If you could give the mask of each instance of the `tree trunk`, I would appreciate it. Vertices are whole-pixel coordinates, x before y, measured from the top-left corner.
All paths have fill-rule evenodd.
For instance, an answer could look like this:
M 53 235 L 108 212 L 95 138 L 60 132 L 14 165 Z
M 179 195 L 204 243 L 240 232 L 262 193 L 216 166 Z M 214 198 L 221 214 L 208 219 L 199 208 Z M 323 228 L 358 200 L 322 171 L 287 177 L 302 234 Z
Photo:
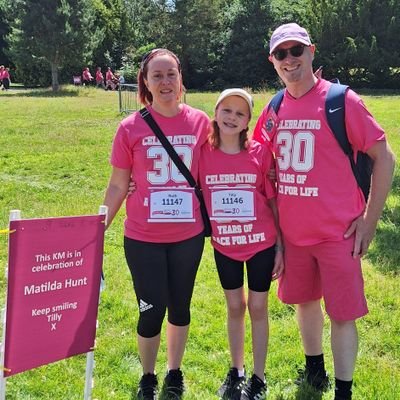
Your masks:
M 51 66 L 52 84 L 52 88 L 53 92 L 55 92 L 59 90 L 58 73 L 58 64 L 51 62 Z

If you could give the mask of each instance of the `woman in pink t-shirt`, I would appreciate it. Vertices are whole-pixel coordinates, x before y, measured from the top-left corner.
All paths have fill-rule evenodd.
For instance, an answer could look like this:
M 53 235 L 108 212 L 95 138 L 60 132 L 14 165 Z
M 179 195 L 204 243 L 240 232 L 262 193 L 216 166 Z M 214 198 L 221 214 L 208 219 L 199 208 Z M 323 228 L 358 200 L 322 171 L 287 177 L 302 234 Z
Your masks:
M 249 399 L 264 398 L 266 387 L 264 372 L 268 341 L 268 293 L 272 279 L 276 279 L 281 274 L 283 267 L 283 258 L 274 187 L 268 178 L 267 174 L 273 162 L 272 154 L 267 147 L 252 141 L 248 141 L 247 134 L 253 103 L 251 96 L 243 89 L 228 89 L 223 91 L 217 100 L 213 128 L 209 142 L 203 146 L 200 161 L 200 182 L 212 224 L 212 233 L 211 242 L 214 248 L 215 260 L 221 284 L 224 290 L 228 312 L 228 333 L 232 364 L 227 376 L 218 393 L 223 399 Z M 248 307 L 252 328 L 253 362 L 253 373 L 246 383 L 244 367 L 244 338 L 246 305 Z M 244 286 L 244 262 L 247 268 L 248 297 L 246 302 Z
M 157 380 L 155 366 L 160 340 L 161 327 L 167 310 L 168 314 L 167 332 L 168 370 L 164 380 L 163 391 L 177 399 L 181 397 L 184 389 L 182 373 L 180 369 L 187 339 L 190 320 L 190 304 L 196 275 L 204 245 L 203 225 L 199 203 L 193 190 L 170 159 L 166 151 L 139 113 L 135 112 L 120 123 L 114 139 L 111 158 L 113 170 L 103 203 L 109 207 L 109 224 L 124 201 L 130 180 L 136 181 L 136 190 L 126 200 L 126 211 L 124 248 L 127 261 L 132 276 L 139 312 L 137 329 L 138 347 L 143 370 L 143 375 L 139 384 L 138 399 L 154 399 L 157 392 Z M 197 177 L 201 146 L 206 142 L 209 129 L 209 117 L 204 113 L 180 102 L 183 87 L 180 62 L 175 54 L 165 49 L 156 49 L 144 56 L 138 75 L 139 97 L 193 175 Z

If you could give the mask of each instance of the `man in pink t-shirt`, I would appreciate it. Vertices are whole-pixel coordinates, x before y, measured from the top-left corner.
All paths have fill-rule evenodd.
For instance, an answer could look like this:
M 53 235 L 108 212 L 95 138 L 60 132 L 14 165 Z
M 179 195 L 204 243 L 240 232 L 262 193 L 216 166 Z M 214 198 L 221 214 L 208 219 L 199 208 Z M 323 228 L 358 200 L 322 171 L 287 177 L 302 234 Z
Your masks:
M 394 156 L 387 143 L 382 129 L 367 110 L 358 95 L 351 90 L 347 91 L 345 99 L 346 118 L 345 122 L 348 138 L 354 150 L 368 153 L 374 162 L 370 195 L 367 205 L 355 179 L 347 156 L 343 152 L 329 127 L 325 114 L 325 101 L 328 89 L 332 83 L 314 76 L 312 65 L 315 49 L 306 30 L 295 23 L 281 25 L 273 32 L 270 42 L 270 59 L 286 88 L 277 116 L 272 108 L 265 108 L 256 125 L 253 139 L 269 143 L 276 156 L 277 186 L 278 191 L 277 200 L 281 227 L 285 244 L 285 270 L 280 280 L 278 293 L 281 300 L 290 304 L 297 304 L 298 320 L 306 357 L 305 370 L 300 374 L 298 382 L 306 381 L 319 390 L 324 390 L 329 384 L 325 369 L 322 348 L 323 315 L 320 300 L 324 298 L 325 308 L 331 322 L 332 347 L 335 373 L 335 400 L 351 399 L 351 390 L 358 343 L 355 320 L 368 312 L 364 292 L 360 258 L 365 254 L 372 239 L 388 193 L 390 189 L 394 166 Z

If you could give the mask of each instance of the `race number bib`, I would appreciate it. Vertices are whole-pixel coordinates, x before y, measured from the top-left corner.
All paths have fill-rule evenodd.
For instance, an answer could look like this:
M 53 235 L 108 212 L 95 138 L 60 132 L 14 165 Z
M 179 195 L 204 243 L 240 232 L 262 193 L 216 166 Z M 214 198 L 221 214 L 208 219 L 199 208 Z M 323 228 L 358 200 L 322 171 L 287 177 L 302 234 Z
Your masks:
M 211 207 L 212 207 L 210 219 L 223 221 L 234 220 L 240 221 L 241 220 L 255 220 L 254 193 L 251 189 L 236 189 L 228 188 L 224 189 L 218 188 L 220 189 L 213 189 L 211 193 Z
M 163 222 L 175 223 L 184 222 L 194 222 L 193 197 L 193 191 L 191 188 L 185 189 L 158 189 L 150 189 L 150 215 L 147 222 L 156 222 L 158 223 Z

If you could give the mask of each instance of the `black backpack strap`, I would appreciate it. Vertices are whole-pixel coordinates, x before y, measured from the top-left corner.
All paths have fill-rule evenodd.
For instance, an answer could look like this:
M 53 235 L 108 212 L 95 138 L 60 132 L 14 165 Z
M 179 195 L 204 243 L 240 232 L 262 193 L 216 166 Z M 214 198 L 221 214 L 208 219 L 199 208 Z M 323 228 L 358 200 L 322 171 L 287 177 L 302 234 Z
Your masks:
M 332 131 L 340 146 L 346 155 L 351 156 L 353 151 L 348 139 L 345 126 L 345 94 L 349 86 L 333 83 L 329 88 L 325 104 L 325 110 L 328 123 Z
M 278 114 L 279 109 L 283 99 L 285 91 L 285 89 L 282 89 L 276 93 L 270 101 L 267 107 L 268 112 L 271 108 L 274 110 L 275 114 Z
M 150 113 L 146 108 L 142 108 L 139 112 L 142 117 L 152 130 L 161 143 L 171 159 L 190 185 L 194 190 L 200 204 L 200 208 L 202 216 L 205 229 L 205 235 L 208 236 L 211 234 L 211 226 L 202 191 L 186 165 L 179 156 L 169 141 L 164 134 L 159 126 Z
M 354 152 L 348 138 L 345 125 L 345 96 L 348 86 L 337 83 L 333 83 L 329 89 L 326 100 L 325 109 L 328 122 L 331 129 L 340 146 L 349 159 L 352 170 L 356 180 L 364 195 L 366 201 L 368 198 L 370 187 L 373 162 L 367 154 L 358 151 L 356 162 L 354 159 Z

